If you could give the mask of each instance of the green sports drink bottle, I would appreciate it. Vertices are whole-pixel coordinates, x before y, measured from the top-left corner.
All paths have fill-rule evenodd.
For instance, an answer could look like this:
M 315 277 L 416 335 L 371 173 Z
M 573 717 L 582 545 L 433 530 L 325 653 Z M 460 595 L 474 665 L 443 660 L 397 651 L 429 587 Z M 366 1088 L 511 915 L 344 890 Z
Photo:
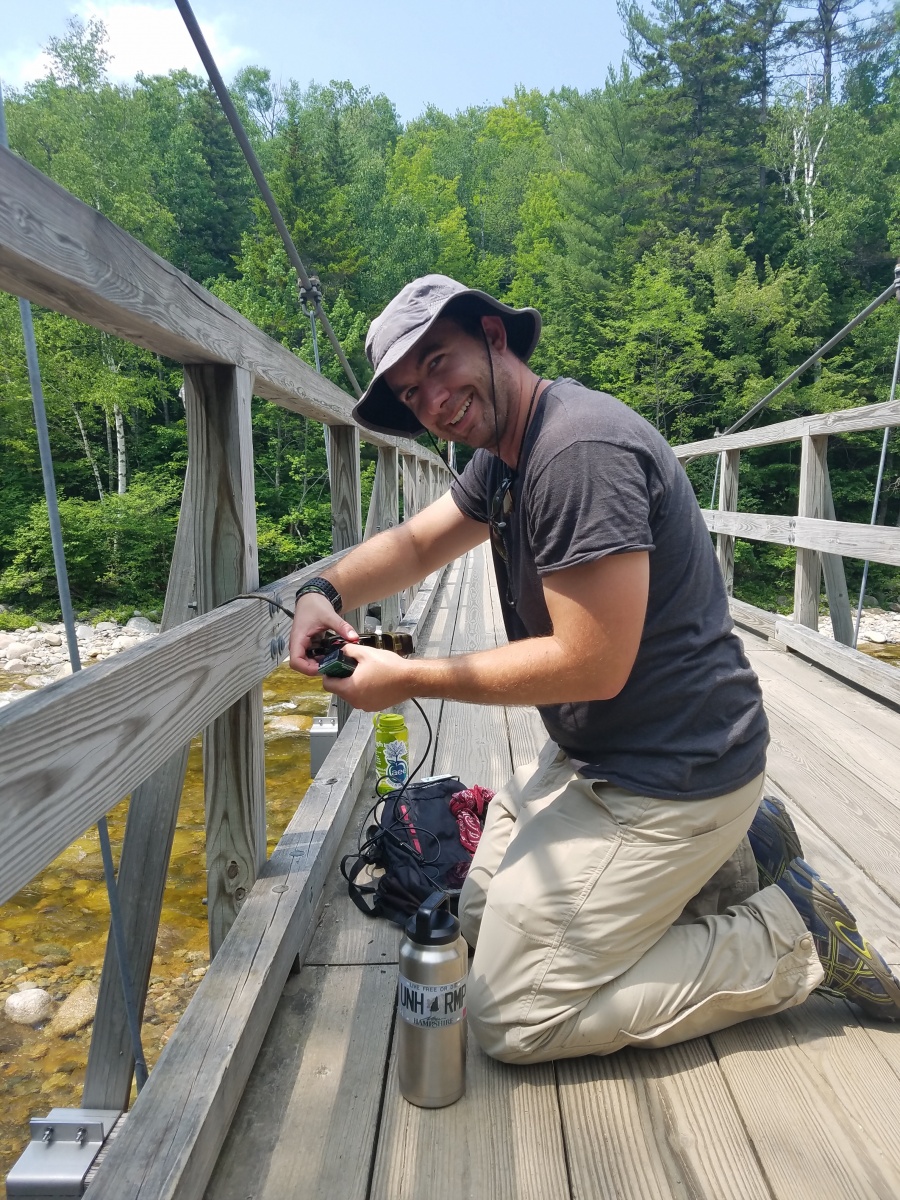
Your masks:
M 375 763 L 378 780 L 376 790 L 379 795 L 385 795 L 391 791 L 402 786 L 408 778 L 409 766 L 408 731 L 402 716 L 398 714 L 382 713 L 376 715 L 373 721 L 375 728 Z

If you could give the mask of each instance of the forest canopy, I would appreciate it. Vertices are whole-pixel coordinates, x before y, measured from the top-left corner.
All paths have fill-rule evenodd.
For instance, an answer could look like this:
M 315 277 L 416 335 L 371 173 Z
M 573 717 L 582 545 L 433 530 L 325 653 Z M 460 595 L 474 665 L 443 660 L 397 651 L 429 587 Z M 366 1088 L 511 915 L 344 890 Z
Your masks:
M 854 0 L 812 0 L 792 9 L 777 0 L 619 0 L 630 53 L 591 92 L 518 90 L 502 103 L 448 114 L 433 108 L 403 125 L 389 97 L 341 80 L 307 86 L 275 80 L 263 65 L 243 68 L 231 89 L 306 267 L 322 280 L 327 312 L 361 380 L 369 374 L 362 347 L 368 322 L 405 282 L 436 270 L 543 313 L 544 331 L 533 365 L 546 376 L 568 376 L 621 397 L 676 443 L 705 438 L 726 427 L 889 283 L 900 248 L 900 10 L 864 8 Z M 184 70 L 112 83 L 103 24 L 73 20 L 48 46 L 49 74 L 4 97 L 11 148 L 205 286 L 307 361 L 313 362 L 310 323 L 301 310 L 293 272 L 209 84 Z M 160 609 L 187 458 L 179 365 L 37 307 L 35 322 L 76 609 L 105 612 Z M 15 298 L 0 292 L 0 601 L 26 616 L 53 617 L 58 609 L 18 307 Z M 270 580 L 330 550 L 330 511 L 322 427 L 268 403 L 253 401 L 261 576 Z M 888 303 L 755 420 L 762 423 L 887 400 L 900 322 L 900 305 Z M 869 521 L 881 433 L 832 438 L 830 465 L 837 518 Z M 754 450 L 742 465 L 740 507 L 746 511 L 797 512 L 798 446 Z M 766 607 L 790 607 L 792 551 L 738 541 L 735 592 Z M 892 450 L 877 519 L 900 523 L 900 478 Z M 870 585 L 884 604 L 900 602 L 898 573 L 876 567 Z M 713 459 L 690 467 L 701 503 L 711 501 Z M 320 338 L 324 373 L 345 386 L 335 355 Z M 375 453 L 366 450 L 364 488 L 371 488 Z M 862 564 L 847 563 L 851 586 Z

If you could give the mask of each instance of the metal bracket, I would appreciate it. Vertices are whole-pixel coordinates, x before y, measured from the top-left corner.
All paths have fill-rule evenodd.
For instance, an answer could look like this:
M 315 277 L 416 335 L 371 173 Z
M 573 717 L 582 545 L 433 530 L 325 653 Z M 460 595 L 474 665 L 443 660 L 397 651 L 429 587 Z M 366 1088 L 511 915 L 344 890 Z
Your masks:
M 46 1118 L 31 1118 L 31 1140 L 7 1177 L 6 1186 L 8 1198 L 28 1197 L 32 1200 L 57 1200 L 83 1196 L 86 1175 L 120 1115 L 120 1110 L 53 1108 Z

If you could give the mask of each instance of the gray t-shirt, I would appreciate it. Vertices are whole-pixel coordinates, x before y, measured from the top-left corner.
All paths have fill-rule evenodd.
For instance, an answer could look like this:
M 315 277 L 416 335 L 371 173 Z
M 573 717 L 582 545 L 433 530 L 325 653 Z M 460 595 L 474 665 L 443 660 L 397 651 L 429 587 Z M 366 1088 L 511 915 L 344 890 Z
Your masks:
M 708 531 L 686 475 L 664 438 L 638 414 L 610 395 L 591 391 L 572 380 L 560 379 L 544 390 L 527 431 L 502 540 L 510 563 L 493 554 L 505 626 L 510 641 L 552 634 L 540 577 L 615 553 L 650 550 L 649 603 L 638 655 L 626 685 L 614 699 L 538 706 L 548 733 L 591 777 L 602 778 L 631 791 L 660 798 L 705 799 L 738 789 L 764 770 L 768 731 L 759 683 L 733 630 L 725 589 Z M 495 456 L 479 449 L 450 491 L 460 511 L 477 521 L 488 521 L 493 497 L 509 469 Z

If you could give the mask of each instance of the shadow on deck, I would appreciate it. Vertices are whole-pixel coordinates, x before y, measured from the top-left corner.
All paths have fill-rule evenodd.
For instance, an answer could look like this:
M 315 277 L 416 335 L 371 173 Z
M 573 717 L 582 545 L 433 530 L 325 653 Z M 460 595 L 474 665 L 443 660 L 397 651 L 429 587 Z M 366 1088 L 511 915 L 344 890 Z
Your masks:
M 334 869 L 325 890 L 323 912 L 303 969 L 289 979 L 206 1192 L 208 1200 L 292 1200 L 337 1195 L 352 1200 L 559 1200 L 566 1198 L 737 1200 L 837 1200 L 900 1196 L 900 1030 L 860 1020 L 845 1003 L 816 996 L 798 1009 L 661 1051 L 634 1051 L 517 1069 L 490 1060 L 470 1041 L 467 1096 L 442 1111 L 417 1110 L 398 1095 L 393 1033 L 399 931 L 385 922 L 370 922 L 353 907 Z M 900 964 L 900 815 L 896 786 L 900 720 L 895 712 L 748 632 L 744 645 L 763 683 L 774 738 L 769 759 L 769 786 L 788 800 L 809 857 L 857 909 L 864 929 L 894 964 Z M 437 731 L 430 768 L 498 788 L 514 767 L 535 755 L 543 728 L 530 710 L 479 709 L 432 700 L 428 716 Z M 495 645 L 504 638 L 484 553 L 478 550 L 450 570 L 432 617 L 426 653 L 437 655 Z M 369 776 L 340 853 L 352 850 L 375 781 Z M 415 710 L 409 718 L 413 740 L 425 741 Z

